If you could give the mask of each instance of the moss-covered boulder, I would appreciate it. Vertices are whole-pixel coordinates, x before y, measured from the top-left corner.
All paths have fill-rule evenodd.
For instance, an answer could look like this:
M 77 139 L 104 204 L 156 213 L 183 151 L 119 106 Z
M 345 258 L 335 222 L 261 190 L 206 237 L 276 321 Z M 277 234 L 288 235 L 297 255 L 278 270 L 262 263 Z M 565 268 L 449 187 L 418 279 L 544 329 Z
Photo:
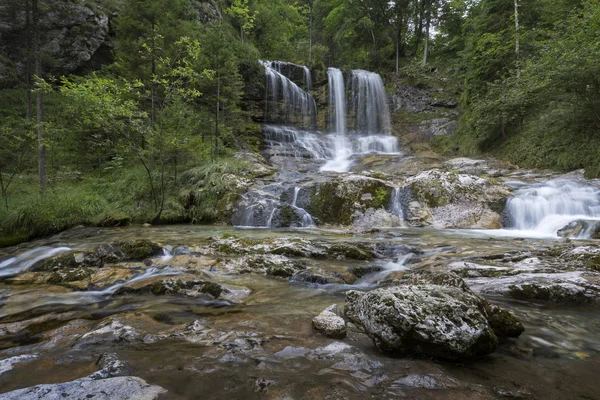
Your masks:
M 470 359 L 480 357 L 497 350 L 498 340 L 485 315 L 480 309 L 480 298 L 456 287 L 436 285 L 419 285 L 417 286 L 396 286 L 378 289 L 368 292 L 350 291 L 346 292 L 345 314 L 351 321 L 363 327 L 365 331 L 379 350 L 401 356 L 412 355 L 450 359 Z
M 393 188 L 384 181 L 379 179 L 358 175 L 341 175 L 313 187 L 310 202 L 306 208 L 309 213 L 323 223 L 335 225 L 352 225 L 360 212 L 364 214 L 368 209 L 381 209 L 389 206 Z
M 441 228 L 470 228 L 493 229 L 502 228 L 501 217 L 507 199 L 510 194 L 509 189 L 503 185 L 481 177 L 433 169 L 424 171 L 406 180 L 404 189 L 409 190 L 414 198 L 414 204 L 409 205 L 412 213 L 429 214 L 431 218 L 430 223 Z
M 127 241 L 118 243 L 118 247 L 124 256 L 124 260 L 140 261 L 151 257 L 160 254 L 162 248 L 157 244 L 145 239 L 136 239 L 138 240 Z

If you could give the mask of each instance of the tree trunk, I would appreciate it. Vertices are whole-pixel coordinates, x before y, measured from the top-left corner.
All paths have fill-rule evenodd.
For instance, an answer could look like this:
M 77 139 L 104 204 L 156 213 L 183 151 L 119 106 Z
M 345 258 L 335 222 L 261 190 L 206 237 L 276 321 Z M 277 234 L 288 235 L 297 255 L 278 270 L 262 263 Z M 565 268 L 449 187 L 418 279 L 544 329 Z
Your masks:
M 520 67 L 520 45 L 519 30 L 518 7 L 518 0 L 514 0 L 514 8 L 515 30 L 515 48 L 516 60 L 517 76 L 519 79 L 521 74 Z
M 313 4 L 311 1 L 309 4 L 310 8 L 309 21 L 309 53 L 308 64 L 311 68 L 312 66 L 312 46 L 313 26 Z
M 215 119 L 216 123 L 215 138 L 215 142 L 214 159 L 217 160 L 218 158 L 219 147 L 218 143 L 219 135 L 219 125 L 220 103 L 220 77 L 218 72 L 217 74 L 217 86 L 216 109 L 216 115 Z
M 426 22 L 426 29 L 425 44 L 424 48 L 423 65 L 425 66 L 427 63 L 429 47 L 430 26 L 430 19 L 429 12 L 427 13 Z
M 418 51 L 419 46 L 422 34 L 423 23 L 424 9 L 424 1 L 426 0 L 421 0 L 420 3 L 420 10 L 418 16 L 418 23 L 415 24 L 415 36 L 416 38 L 414 50 L 414 56 L 416 56 Z
M 151 66 L 151 75 L 152 73 L 151 80 L 151 119 L 152 125 L 153 127 L 155 122 L 156 116 L 156 89 L 154 81 L 155 76 L 156 72 L 156 61 L 155 57 L 156 47 L 155 24 L 156 23 L 152 22 L 152 33 Z
M 31 89 L 32 91 L 32 56 L 33 52 L 31 21 L 32 18 L 31 13 L 31 0 L 26 0 L 25 5 L 25 10 L 26 24 L 25 28 L 26 34 L 26 82 L 26 117 L 29 122 L 33 119 L 33 105 Z
M 45 133 L 43 124 L 44 122 L 44 111 L 43 94 L 39 89 L 36 93 L 37 132 L 38 146 L 38 169 L 40 192 L 43 193 L 46 191 L 47 182 L 46 169 L 46 154 Z M 40 36 L 39 15 L 38 0 L 33 0 L 32 5 L 32 9 L 34 36 L 35 69 L 35 73 L 39 79 L 42 75 L 40 43 Z

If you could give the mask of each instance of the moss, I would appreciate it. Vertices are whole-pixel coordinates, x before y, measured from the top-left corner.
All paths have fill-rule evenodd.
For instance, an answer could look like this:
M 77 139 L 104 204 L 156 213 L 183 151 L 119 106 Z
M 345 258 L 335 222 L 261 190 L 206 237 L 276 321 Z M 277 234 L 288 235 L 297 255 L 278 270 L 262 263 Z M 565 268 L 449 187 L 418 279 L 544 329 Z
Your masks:
M 43 260 L 35 265 L 31 270 L 34 271 L 53 271 L 58 269 L 67 268 L 75 268 L 79 266 L 75 259 L 74 254 L 65 254 L 67 255 L 62 255 Z
M 92 270 L 89 268 L 73 268 L 52 273 L 47 282 L 53 284 L 58 284 L 79 281 L 83 281 L 89 279 L 92 275 Z
M 219 298 L 219 297 L 224 290 L 224 288 L 220 285 L 216 283 L 212 282 L 205 282 L 201 290 L 204 294 L 205 293 L 209 294 L 215 298 Z
M 133 260 L 143 260 L 158 254 L 162 248 L 154 243 L 148 240 L 144 239 L 139 239 L 131 241 L 124 242 L 120 242 L 119 245 L 120 250 L 122 251 L 126 259 Z
M 221 239 L 228 239 L 232 238 L 233 239 L 237 238 L 236 235 L 229 233 L 224 233 L 221 235 Z
M 301 222 L 300 218 L 294 209 L 290 206 L 286 206 L 282 208 L 281 208 L 279 212 L 279 222 L 281 226 L 290 226 L 294 223 L 296 223 Z
M 329 248 L 329 253 L 333 255 L 341 255 L 348 259 L 363 260 L 369 260 L 373 258 L 373 254 L 371 252 L 361 249 L 356 246 L 348 244 L 335 244 Z
M 294 272 L 292 269 L 284 267 L 271 267 L 267 269 L 266 274 L 270 276 L 286 278 L 293 276 Z
M 498 307 L 488 307 L 488 322 L 496 335 L 502 337 L 517 337 L 524 332 L 524 328 L 521 322 L 511 313 Z

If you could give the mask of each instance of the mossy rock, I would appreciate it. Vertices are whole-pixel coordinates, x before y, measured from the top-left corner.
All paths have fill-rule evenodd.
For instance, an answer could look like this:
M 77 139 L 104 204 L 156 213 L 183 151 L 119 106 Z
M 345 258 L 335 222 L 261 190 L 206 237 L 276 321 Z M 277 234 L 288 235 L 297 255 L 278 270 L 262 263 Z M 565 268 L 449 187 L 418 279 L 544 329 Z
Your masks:
M 133 241 L 121 242 L 119 244 L 119 248 L 123 254 L 126 260 L 133 260 L 140 261 L 159 254 L 161 250 L 160 246 L 148 240 L 144 239 L 138 239 Z
M 287 267 L 270 267 L 266 270 L 266 274 L 269 276 L 288 278 L 294 275 L 295 272 L 294 269 Z
M 362 177 L 361 179 L 343 178 L 320 184 L 314 188 L 311 196 L 311 200 L 306 209 L 311 215 L 324 223 L 330 224 L 351 225 L 354 221 L 355 212 L 364 212 L 370 208 L 378 209 L 388 206 L 391 200 L 392 188 L 387 186 L 383 181 L 376 179 L 371 179 Z
M 584 295 L 584 291 L 573 291 L 556 284 L 556 285 L 545 286 L 533 283 L 529 284 L 509 285 L 509 295 L 517 299 L 524 300 L 550 302 L 548 303 L 571 305 L 577 305 L 590 303 L 593 300 Z
M 383 268 L 380 266 L 356 266 L 358 267 L 353 267 L 348 269 L 348 272 L 352 274 L 357 278 L 359 279 L 366 275 L 373 273 L 382 271 Z
M 343 256 L 344 258 L 358 260 L 370 260 L 373 258 L 373 254 L 370 251 L 362 249 L 354 245 L 343 243 L 345 244 L 339 243 L 331 246 L 328 251 L 329 255 L 339 256 Z
M 74 253 L 61 255 L 43 260 L 35 264 L 30 270 L 36 272 L 51 271 L 49 272 L 67 268 L 75 268 L 79 266 L 79 263 L 77 262 Z
M 48 283 L 55 284 L 60 284 L 79 281 L 84 281 L 90 279 L 93 273 L 93 271 L 89 268 L 82 267 L 80 268 L 71 268 L 71 269 L 55 271 L 55 272 L 51 274 L 48 280 Z

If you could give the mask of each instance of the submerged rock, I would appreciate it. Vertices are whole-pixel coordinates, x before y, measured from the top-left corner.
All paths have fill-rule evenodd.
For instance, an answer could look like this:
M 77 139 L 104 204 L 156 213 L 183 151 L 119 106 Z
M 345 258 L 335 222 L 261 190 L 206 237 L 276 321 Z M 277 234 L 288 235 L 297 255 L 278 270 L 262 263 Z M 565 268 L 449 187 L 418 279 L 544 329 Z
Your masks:
M 159 386 L 149 384 L 141 378 L 129 376 L 103 379 L 93 379 L 89 377 L 83 378 L 68 382 L 56 384 L 42 384 L 1 394 L 0 399 L 7 400 L 35 400 L 56 399 L 75 400 L 91 398 L 101 400 L 115 400 L 119 399 L 126 400 L 132 399 L 143 400 L 149 400 L 156 399 L 167 391 Z
M 347 331 L 346 324 L 343 318 L 340 317 L 336 314 L 337 310 L 337 305 L 334 304 L 323 311 L 317 316 L 313 318 L 312 323 L 313 327 L 327 336 L 338 339 L 343 339 L 346 335 Z

